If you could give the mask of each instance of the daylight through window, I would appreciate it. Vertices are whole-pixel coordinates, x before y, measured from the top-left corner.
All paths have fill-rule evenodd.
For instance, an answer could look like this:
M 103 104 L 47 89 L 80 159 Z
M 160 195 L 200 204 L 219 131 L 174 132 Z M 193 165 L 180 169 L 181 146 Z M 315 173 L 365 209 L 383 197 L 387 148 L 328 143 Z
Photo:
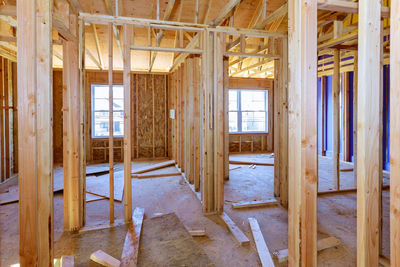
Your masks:
M 109 136 L 109 85 L 92 85 L 92 137 L 105 138 Z M 124 103 L 123 99 L 124 93 L 122 85 L 113 85 L 113 125 L 114 137 L 122 137 L 124 133 L 124 116 L 123 111 Z
M 268 131 L 267 115 L 268 91 L 266 90 L 249 90 L 229 89 L 229 133 L 243 133 L 266 132 Z

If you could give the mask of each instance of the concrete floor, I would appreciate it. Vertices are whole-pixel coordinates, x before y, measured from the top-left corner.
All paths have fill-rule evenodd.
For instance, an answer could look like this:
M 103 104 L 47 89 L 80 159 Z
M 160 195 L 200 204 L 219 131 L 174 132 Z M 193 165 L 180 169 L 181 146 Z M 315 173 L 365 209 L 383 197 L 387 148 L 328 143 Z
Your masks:
M 248 223 L 248 217 L 255 217 L 258 221 L 270 252 L 287 248 L 287 210 L 281 206 L 235 210 L 231 208 L 232 203 L 246 200 L 250 201 L 268 199 L 273 197 L 273 167 L 265 166 L 258 166 L 253 170 L 242 164 L 242 168 L 230 171 L 230 180 L 225 182 L 225 211 L 251 241 L 250 246 L 240 247 L 229 232 L 225 228 L 217 216 L 203 217 L 200 202 L 180 176 L 146 179 L 132 179 L 133 199 L 133 205 L 145 208 L 146 217 L 150 218 L 162 214 L 175 212 L 185 226 L 190 229 L 206 229 L 207 236 L 194 238 L 216 266 L 261 266 L 257 254 Z M 346 194 L 319 196 L 318 201 L 318 238 L 334 236 L 342 240 L 342 245 L 318 253 L 318 266 L 356 266 L 356 193 L 346 193 Z M 18 262 L 18 203 L 0 206 L 0 266 L 7 266 Z M 63 202 L 62 193 L 54 194 L 54 206 L 55 256 L 58 257 L 74 250 L 61 240 L 63 232 Z M 94 202 L 87 203 L 87 225 L 91 225 L 108 219 L 108 200 L 102 200 Z M 383 254 L 389 257 L 389 191 L 383 191 Z M 332 166 L 330 159 L 320 157 L 319 163 L 320 169 L 320 190 L 327 190 L 334 185 L 331 178 Z M 354 185 L 352 172 L 341 173 L 341 183 L 344 188 L 350 188 Z M 121 203 L 115 203 L 115 214 L 117 218 L 123 218 L 123 207 Z M 236 155 L 231 157 L 252 158 L 264 158 L 268 155 L 250 154 L 252 155 Z M 0 185 L 0 192 L 3 192 L 5 187 L 10 185 Z M 148 161 L 135 164 L 148 165 Z M 96 247 L 92 245 L 89 249 L 95 251 Z M 276 266 L 288 266 L 284 263 Z M 232 168 L 239 165 L 231 165 Z

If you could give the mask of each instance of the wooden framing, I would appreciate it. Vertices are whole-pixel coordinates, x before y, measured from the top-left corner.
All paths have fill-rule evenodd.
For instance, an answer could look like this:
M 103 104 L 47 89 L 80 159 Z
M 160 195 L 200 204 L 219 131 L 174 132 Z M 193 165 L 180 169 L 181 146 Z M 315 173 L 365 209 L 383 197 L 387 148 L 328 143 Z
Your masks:
M 111 23 L 108 25 L 109 51 L 108 86 L 109 86 L 109 154 L 108 152 L 109 160 L 109 190 L 110 194 L 109 199 L 109 216 L 110 224 L 114 223 L 114 139 L 113 134 L 114 136 L 113 115 L 113 26 Z
M 81 177 L 81 164 L 80 139 L 84 137 L 80 129 L 80 79 L 79 56 L 79 44 L 77 40 L 69 41 L 65 40 L 63 46 L 63 53 L 64 57 L 63 64 L 63 118 L 63 163 L 64 185 L 64 230 L 71 231 L 77 230 L 83 226 L 84 222 L 84 212 L 82 203 L 84 202 L 84 189 L 85 177 Z M 78 23 L 76 15 L 70 14 L 70 29 L 78 37 Z
M 382 88 L 380 76 L 381 60 L 381 1 L 377 0 L 366 0 L 359 3 L 359 26 L 358 47 L 359 51 L 358 66 L 358 88 L 363 88 L 358 93 L 358 108 L 357 115 L 358 119 L 357 146 L 357 253 L 357 264 L 360 266 L 379 266 L 380 236 L 380 204 L 382 177 L 381 152 L 381 125 Z M 370 153 L 374 151 L 377 153 Z
M 334 69 L 332 79 L 332 87 L 333 119 L 333 125 L 332 129 L 333 153 L 332 159 L 333 165 L 333 174 L 334 188 L 339 191 L 340 187 L 340 163 L 339 165 L 340 157 L 340 98 L 340 72 L 339 68 L 340 62 L 340 51 L 334 48 L 333 53 Z
M 124 95 L 124 214 L 125 222 L 130 222 L 132 219 L 132 194 L 131 171 L 131 146 L 134 141 L 132 141 L 131 128 L 131 108 L 130 104 L 131 96 L 131 52 L 130 47 L 133 42 L 133 25 L 124 24 L 123 27 L 123 39 L 124 47 L 123 56 L 124 68 L 123 73 Z
M 390 75 L 390 95 L 391 99 L 390 108 L 390 134 L 391 138 L 390 142 L 390 169 L 391 177 L 400 177 L 400 139 L 399 135 L 400 127 L 400 114 L 398 111 L 398 106 L 400 102 L 400 80 L 398 75 Z M 400 266 L 400 196 L 400 179 L 390 179 L 390 249 L 391 255 L 390 262 L 391 266 Z M 400 24 L 400 1 L 393 1 L 391 4 L 391 28 L 390 39 L 391 47 L 393 47 L 390 52 L 390 69 L 391 73 L 400 73 L 400 51 L 394 48 L 400 46 L 400 34 L 399 30 Z
M 289 153 L 288 171 L 289 179 L 289 226 L 288 230 L 289 240 L 288 244 L 289 256 L 289 266 L 317 266 L 317 260 L 317 150 L 317 75 L 317 0 L 304 0 L 300 1 L 290 0 L 288 6 L 289 30 L 288 34 L 289 50 L 289 87 L 288 91 L 289 111 L 289 141 L 288 145 Z
M 18 146 L 19 166 L 19 243 L 20 266 L 51 266 L 53 262 L 53 160 L 52 121 L 52 14 L 53 0 L 20 0 L 17 8 L 19 29 L 17 33 L 18 65 L 18 138 L 22 145 Z M 40 16 L 40 21 L 36 19 Z

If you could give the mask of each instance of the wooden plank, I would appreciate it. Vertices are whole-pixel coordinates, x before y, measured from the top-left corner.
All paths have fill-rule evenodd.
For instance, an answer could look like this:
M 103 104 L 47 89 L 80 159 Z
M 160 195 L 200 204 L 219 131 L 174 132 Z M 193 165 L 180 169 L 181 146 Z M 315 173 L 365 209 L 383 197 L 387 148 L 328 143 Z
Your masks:
M 109 221 L 100 222 L 93 225 L 86 225 L 80 229 L 78 233 L 81 234 L 94 231 L 102 230 L 104 229 L 117 227 L 125 224 L 124 220 L 122 219 L 117 219 L 111 224 L 110 225 Z
M 4 132 L 5 150 L 6 151 L 1 154 L 5 154 L 5 170 L 4 174 L 6 179 L 10 178 L 11 173 L 10 172 L 10 145 L 11 147 L 10 138 L 10 120 L 9 122 L 10 108 L 9 97 L 10 89 L 9 87 L 11 83 L 10 82 L 10 77 L 11 79 L 10 72 L 11 74 L 10 65 L 10 61 L 4 59 L 3 74 L 4 72 L 4 80 L 3 78 L 4 84 L 3 88 L 4 92 L 4 105 L 3 103 L 4 111 Z
M 359 51 L 358 66 L 358 88 L 363 88 L 358 93 L 358 109 L 357 114 L 358 118 L 357 153 L 357 254 L 357 264 L 360 266 L 378 266 L 379 262 L 380 232 L 380 210 L 381 182 L 381 173 L 382 167 L 380 163 L 381 154 L 377 153 L 369 153 L 372 151 L 381 151 L 381 133 L 380 129 L 381 117 L 381 107 L 382 103 L 381 92 L 380 66 L 381 58 L 381 2 L 377 0 L 366 0 L 359 3 L 359 39 L 358 47 Z
M 275 266 L 263 236 L 257 220 L 254 218 L 248 218 L 249 223 L 252 233 L 254 241 L 256 245 L 257 250 L 261 263 L 263 267 L 273 267 Z
M 19 161 L 19 191 L 20 195 L 19 212 L 19 253 L 21 266 L 51 266 L 53 262 L 53 186 L 53 167 L 52 114 L 52 32 L 51 28 L 52 22 L 51 12 L 52 4 L 50 0 L 40 0 L 36 1 L 26 0 L 19 0 L 17 8 L 17 17 L 19 28 L 17 32 L 18 67 L 18 137 L 20 145 L 18 149 Z
M 336 190 L 340 189 L 340 167 L 339 163 L 340 159 L 340 98 L 340 63 L 340 59 L 339 50 L 335 49 L 333 52 L 333 57 L 334 67 L 332 79 L 332 93 L 333 117 L 332 121 L 333 129 L 332 127 L 333 135 L 332 133 L 333 150 L 332 155 L 333 171 L 333 175 L 334 187 Z
M 289 266 L 317 266 L 317 167 L 317 68 L 317 0 L 303 1 L 289 0 L 288 7 L 289 30 L 288 34 L 289 50 L 289 76 L 288 103 L 289 108 L 288 165 L 289 194 L 288 237 Z
M 215 26 L 219 25 L 227 18 L 230 13 L 240 2 L 240 0 L 229 0 L 224 7 L 220 10 L 218 14 L 214 19 L 214 20 L 207 23 L 210 25 Z
M 70 255 L 65 255 L 61 257 L 61 267 L 74 267 L 74 256 Z
M 91 260 L 103 266 L 110 267 L 119 267 L 121 262 L 108 254 L 101 250 L 97 250 L 90 255 L 90 260 Z
M 358 3 L 356 2 L 349 1 L 343 0 L 318 0 L 318 9 L 331 11 L 340 12 L 351 14 L 357 14 L 359 11 Z M 389 8 L 387 7 L 382 7 L 381 11 L 381 16 L 385 18 L 389 17 Z
M 193 79 L 194 83 L 194 111 L 193 115 L 194 137 L 193 135 L 194 141 L 194 187 L 196 192 L 199 192 L 201 187 L 200 166 L 200 161 L 202 156 L 201 151 L 201 140 L 200 142 L 201 134 L 201 122 L 200 124 L 201 118 L 201 98 L 202 92 L 200 72 L 201 72 L 201 59 L 197 56 L 194 60 L 194 75 Z
M 358 58 L 358 51 L 354 56 L 354 61 L 353 82 L 353 159 L 354 169 L 353 173 L 354 185 L 356 188 L 357 184 L 357 147 L 358 146 L 357 139 L 357 134 L 358 124 L 357 126 L 358 116 L 357 114 L 358 110 Z
M 229 59 L 226 57 L 224 57 L 223 74 L 223 79 L 224 85 L 223 83 L 224 97 L 224 180 L 229 180 Z
M 181 173 L 179 172 L 173 172 L 171 173 L 155 174 L 141 174 L 133 175 L 134 178 L 142 179 L 149 178 L 155 178 L 166 177 L 177 176 L 181 176 Z
M 131 172 L 131 149 L 132 143 L 131 124 L 131 59 L 131 55 L 130 46 L 133 42 L 133 26 L 125 24 L 123 27 L 123 40 L 124 46 L 123 59 L 124 69 L 123 73 L 124 95 L 124 162 L 124 217 L 126 222 L 130 221 L 132 217 L 132 195 Z
M 393 1 L 391 4 L 391 24 L 390 41 L 392 49 L 390 52 L 390 73 L 397 75 L 390 75 L 390 171 L 391 177 L 400 177 L 400 118 L 400 114 L 396 108 L 400 105 L 400 77 L 396 73 L 400 73 L 400 51 L 394 48 L 399 46 L 400 42 L 400 34 L 399 30 L 400 24 L 400 1 Z M 400 193 L 400 179 L 396 178 L 394 179 L 390 179 L 390 184 L 391 188 L 390 193 L 390 244 L 391 266 L 400 266 Z
M 188 231 L 192 237 L 201 237 L 206 236 L 206 231 L 204 230 L 188 230 Z
M 64 229 L 68 231 L 73 231 L 78 229 L 83 226 L 84 214 L 82 203 L 84 200 L 84 180 L 81 176 L 81 167 L 80 140 L 81 136 L 80 125 L 80 79 L 79 56 L 79 43 L 75 40 L 69 41 L 64 41 L 63 46 L 63 70 L 63 149 L 64 191 L 63 195 L 64 199 Z M 78 22 L 75 15 L 71 15 L 69 25 L 71 31 L 78 35 Z
M 220 216 L 225 225 L 233 235 L 234 237 L 241 246 L 249 245 L 250 241 L 249 240 L 246 236 L 240 229 L 231 219 L 224 211 Z
M 139 174 L 155 170 L 163 168 L 170 166 L 175 165 L 175 161 L 174 160 L 170 160 L 170 161 L 163 162 L 155 164 L 154 164 L 137 169 L 133 170 L 132 174 Z
M 3 108 L 4 106 L 4 90 L 6 86 L 6 75 L 4 70 L 5 68 L 5 63 L 6 59 L 5 58 L 1 58 L 1 67 L 0 88 L 0 106 L 1 104 L 0 113 L 0 147 L 1 151 L 0 160 L 0 179 L 2 182 L 6 180 L 5 171 L 5 152 L 4 154 L 6 144 L 5 142 L 4 127 L 5 129 L 4 116 L 5 109 Z
M 144 215 L 144 209 L 137 207 L 134 212 L 132 219 L 132 223 L 128 227 L 127 235 L 126 235 L 122 253 L 121 260 L 121 267 L 132 267 L 137 266 L 137 261 L 139 249 L 139 245 Z
M 109 145 L 109 154 L 108 152 L 109 160 L 109 193 L 110 191 L 109 200 L 109 214 L 110 224 L 114 223 L 114 139 L 113 134 L 114 136 L 113 109 L 113 25 L 110 23 L 108 26 L 108 36 L 109 44 L 108 42 L 109 54 L 108 75 L 109 97 L 109 139 L 108 137 Z
M 318 239 L 317 246 L 318 251 L 321 251 L 332 247 L 336 247 L 340 245 L 341 243 L 342 242 L 338 239 L 334 237 L 330 237 L 319 240 Z M 274 257 L 278 260 L 279 263 L 282 263 L 288 261 L 289 254 L 288 249 L 284 249 L 273 253 Z
M 232 208 L 236 209 L 243 208 L 263 207 L 273 206 L 278 205 L 278 201 L 275 199 L 268 199 L 270 200 L 252 201 L 246 201 L 234 203 L 232 204 Z
M 244 161 L 246 160 L 229 160 L 229 164 L 247 165 L 251 165 L 268 166 L 274 166 L 274 163 L 264 162 Z

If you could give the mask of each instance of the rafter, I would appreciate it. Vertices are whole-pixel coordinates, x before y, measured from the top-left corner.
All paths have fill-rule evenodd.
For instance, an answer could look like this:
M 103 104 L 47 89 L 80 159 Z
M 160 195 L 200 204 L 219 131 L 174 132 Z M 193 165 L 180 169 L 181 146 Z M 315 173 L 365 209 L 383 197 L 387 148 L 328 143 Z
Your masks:
M 98 36 L 96 26 L 95 24 L 92 24 L 93 31 L 94 33 L 94 37 L 96 45 L 97 52 L 101 68 L 99 69 L 103 70 L 104 68 L 104 64 L 102 56 L 102 53 Z
M 239 4 L 241 0 L 230 0 L 223 8 L 215 18 L 215 19 L 207 23 L 207 24 L 215 26 L 219 25 L 228 17 L 230 13 L 235 7 L 235 6 Z

